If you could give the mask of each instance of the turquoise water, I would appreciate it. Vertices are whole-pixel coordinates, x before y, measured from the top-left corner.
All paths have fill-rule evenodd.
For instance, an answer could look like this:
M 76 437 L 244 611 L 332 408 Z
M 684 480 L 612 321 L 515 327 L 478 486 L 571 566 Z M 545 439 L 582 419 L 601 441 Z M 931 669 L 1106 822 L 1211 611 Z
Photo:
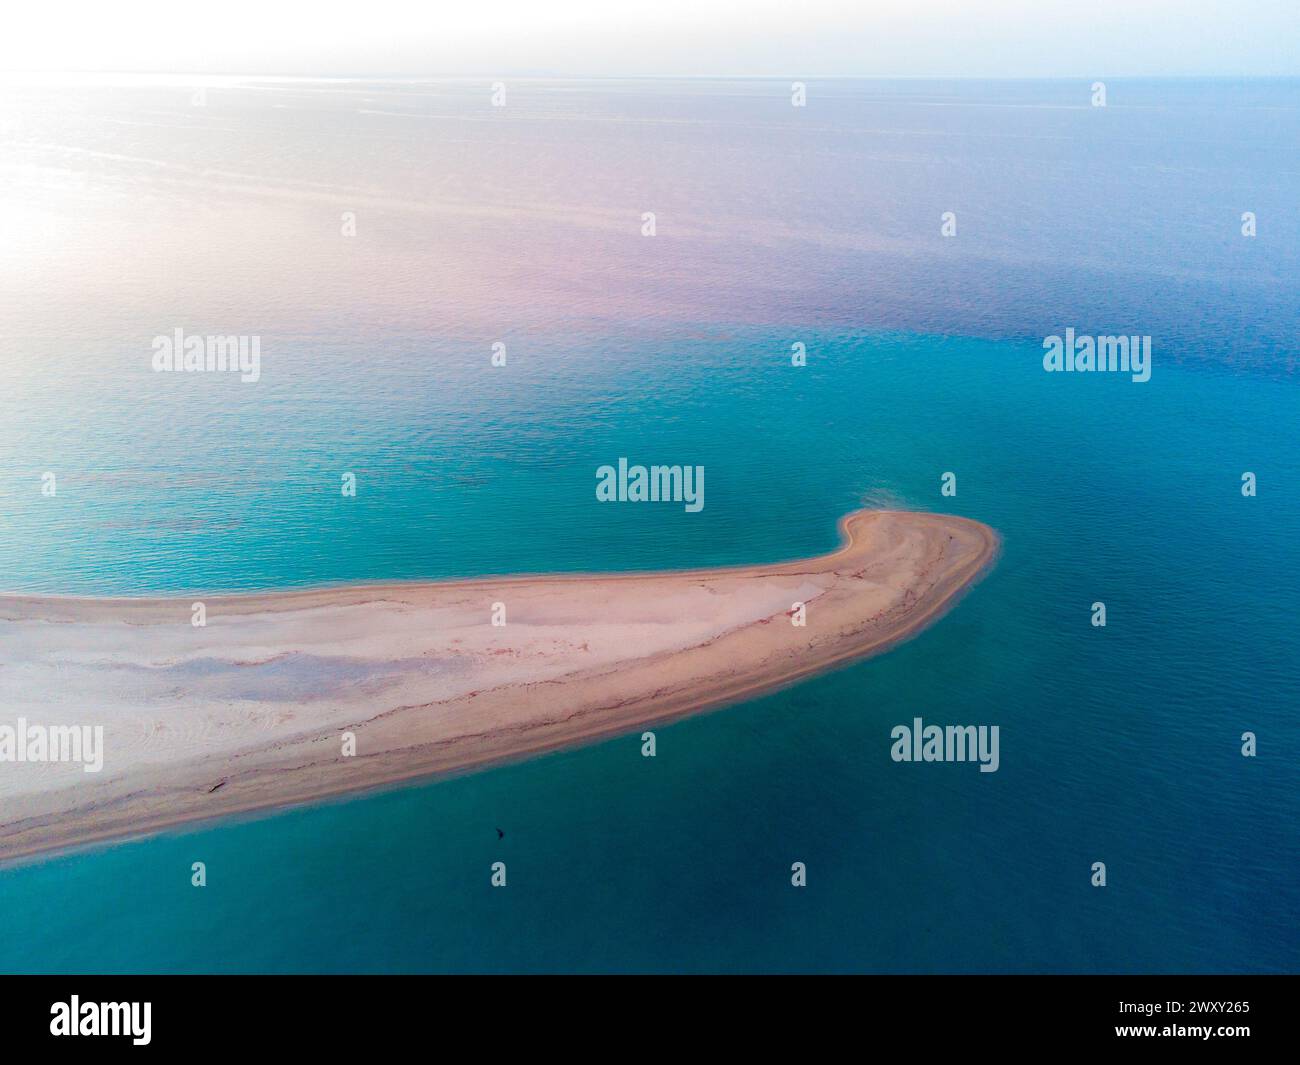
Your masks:
M 504 109 L 475 81 L 294 83 L 213 79 L 203 108 L 191 107 L 192 85 L 160 83 L 8 88 L 0 104 L 0 590 L 82 595 L 176 593 L 529 572 L 648 569 L 790 559 L 833 548 L 837 518 L 863 503 L 951 511 L 989 522 L 1005 537 L 1000 564 L 940 623 L 891 653 L 757 701 L 659 729 L 658 757 L 642 759 L 637 735 L 467 777 L 0 870 L 0 971 L 1294 971 L 1300 963 L 1300 625 L 1297 360 L 1300 325 L 1300 79 L 1108 80 L 1108 107 L 1092 108 L 1088 81 L 810 81 L 808 108 L 790 108 L 788 83 L 751 79 L 513 83 Z M 706 467 L 705 510 L 597 504 L 594 472 L 616 459 Z M 1153 335 L 1153 379 L 1043 373 L 1041 339 L 1071 326 L 1081 333 Z M 889 729 L 914 719 L 1000 726 L 1000 770 L 891 762 Z M 151 338 L 174 330 L 262 337 L 262 380 L 150 372 Z M 509 887 L 488 886 L 495 860 L 507 862 Z M 1092 862 L 1107 863 L 1108 887 L 1089 886 Z M 657 237 L 640 237 L 642 211 L 657 212 Z M 808 887 L 789 886 L 793 861 L 807 863 Z M 1241 497 L 1242 472 L 1258 474 L 1259 496 Z M 207 862 L 208 887 L 189 886 L 195 860 Z M 495 340 L 508 345 L 507 367 L 488 365 Z M 1246 730 L 1258 734 L 1258 757 L 1238 753 Z M 807 344 L 808 366 L 789 366 L 793 342 Z M 940 212 L 952 210 L 958 236 L 940 236 Z M 340 497 L 342 473 L 357 475 L 357 498 Z M 1108 606 L 1106 629 L 1089 624 L 1095 600 Z M 1257 214 L 1257 237 L 1241 236 L 1242 212 Z M 957 473 L 956 498 L 938 494 L 946 471 Z
M 141 370 L 146 356 L 91 348 L 68 353 L 53 402 L 46 367 L 11 375 L 0 440 L 0 584 L 12 590 L 133 593 L 535 571 L 648 569 L 786 559 L 830 549 L 838 516 L 865 503 L 955 512 L 993 524 L 1006 540 L 1000 564 L 942 622 L 893 652 L 763 699 L 659 729 L 658 757 L 642 759 L 638 735 L 457 779 L 0 870 L 0 971 L 1181 971 L 1294 970 L 1300 961 L 1300 794 L 1297 790 L 1300 584 L 1295 574 L 1300 425 L 1293 377 L 1177 362 L 1157 345 L 1152 380 L 1043 373 L 1038 343 L 916 334 L 706 326 L 660 333 L 572 333 L 512 340 L 508 370 L 492 371 L 481 338 L 384 337 L 381 357 L 321 336 L 281 341 L 256 387 L 188 376 L 184 386 Z M 620 457 L 706 466 L 706 508 L 597 505 L 593 470 Z M 891 762 L 889 728 L 913 719 L 1001 726 L 1001 768 Z M 57 500 L 39 496 L 42 471 L 61 471 Z M 339 472 L 358 473 L 357 499 L 339 497 Z M 509 887 L 490 888 L 489 864 L 507 862 Z M 808 888 L 790 887 L 791 862 L 807 862 Z M 207 862 L 208 887 L 190 887 L 190 863 Z M 788 365 L 794 340 L 808 344 L 808 367 Z M 1259 735 L 1258 758 L 1240 756 L 1244 730 Z M 1107 863 L 1108 887 L 1089 886 L 1092 862 Z M 1258 474 L 1258 498 L 1241 497 L 1244 470 Z M 1093 601 L 1107 603 L 1107 628 L 1089 625 Z M 957 473 L 957 497 L 939 497 L 943 472 Z

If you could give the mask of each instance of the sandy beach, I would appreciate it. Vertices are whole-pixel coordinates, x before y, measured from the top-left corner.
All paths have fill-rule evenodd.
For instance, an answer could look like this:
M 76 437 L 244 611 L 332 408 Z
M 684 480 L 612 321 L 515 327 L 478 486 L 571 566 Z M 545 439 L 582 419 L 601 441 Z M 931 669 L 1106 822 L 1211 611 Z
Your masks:
M 346 587 L 279 593 L 163 599 L 94 599 L 0 596 L 0 725 L 103 726 L 103 770 L 88 774 L 80 763 L 0 760 L 0 861 L 155 831 L 197 820 L 305 802 L 422 777 L 453 773 L 629 732 L 769 691 L 845 662 L 880 652 L 934 621 L 994 560 L 1000 543 L 994 530 L 974 521 L 943 515 L 877 510 L 856 512 L 841 520 L 842 546 L 826 556 L 785 563 L 688 572 L 523 577 Z M 205 603 L 206 625 L 192 625 L 192 603 Z M 796 625 L 795 603 L 806 603 L 806 625 Z M 355 755 L 343 755 L 348 734 L 355 738 Z

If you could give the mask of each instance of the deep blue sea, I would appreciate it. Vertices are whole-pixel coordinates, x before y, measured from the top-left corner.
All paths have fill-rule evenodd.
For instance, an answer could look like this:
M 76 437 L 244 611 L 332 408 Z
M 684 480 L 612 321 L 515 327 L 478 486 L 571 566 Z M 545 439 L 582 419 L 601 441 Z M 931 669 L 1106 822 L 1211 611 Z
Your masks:
M 659 569 L 785 560 L 832 549 L 837 517 L 864 504 L 953 512 L 992 524 L 1005 538 L 1000 562 L 943 620 L 894 651 L 764 698 L 658 729 L 658 757 L 642 758 L 638 733 L 483 773 L 0 868 L 0 972 L 726 971 L 1065 972 L 1295 971 L 1300 964 L 1300 503 L 1300 396 L 1295 375 L 1300 314 L 1300 82 L 1115 83 L 1103 114 L 1076 83 L 828 83 L 795 115 L 781 84 L 676 82 L 525 85 L 498 116 L 466 85 L 213 87 L 201 109 L 178 89 L 36 90 L 0 111 L 13 152 L 0 174 L 43 249 L 35 260 L 0 256 L 0 590 L 137 595 L 526 572 Z M 152 373 L 149 339 L 175 328 L 262 336 L 262 380 Z M 594 469 L 619 458 L 706 467 L 706 507 L 600 505 Z M 1065 330 L 1152 335 L 1152 378 L 1043 372 L 1042 337 Z M 891 762 L 889 731 L 913 720 L 1001 727 L 1000 768 Z M 339 236 L 339 213 L 359 201 L 357 237 Z M 641 212 L 658 206 L 658 244 L 640 236 Z M 940 237 L 940 212 L 957 211 L 957 237 Z M 357 474 L 357 498 L 339 496 L 340 473 Z M 489 885 L 492 862 L 507 862 L 508 887 Z M 1258 213 L 1258 236 L 1239 234 L 1243 210 Z M 208 887 L 190 886 L 193 861 L 206 862 Z M 807 888 L 790 886 L 794 861 L 807 863 Z M 507 366 L 488 363 L 496 339 L 508 345 Z M 57 473 L 58 496 L 41 496 L 42 473 Z

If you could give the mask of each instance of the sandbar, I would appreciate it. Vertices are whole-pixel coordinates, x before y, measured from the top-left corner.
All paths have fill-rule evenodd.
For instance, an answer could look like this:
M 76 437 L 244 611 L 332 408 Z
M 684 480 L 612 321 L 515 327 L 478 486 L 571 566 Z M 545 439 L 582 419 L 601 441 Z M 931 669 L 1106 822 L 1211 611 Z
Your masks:
M 0 723 L 104 727 L 103 769 L 90 774 L 78 763 L 0 761 L 0 861 L 155 832 L 196 821 L 298 804 L 481 767 L 630 732 L 743 700 L 889 648 L 937 619 L 995 561 L 1000 537 L 985 524 L 951 515 L 865 509 L 840 519 L 841 547 L 820 557 L 782 563 L 690 571 L 512 577 L 364 585 L 253 594 L 140 599 L 0 595 Z M 207 623 L 194 626 L 192 603 L 204 602 Z M 350 733 L 356 753 L 343 754 Z

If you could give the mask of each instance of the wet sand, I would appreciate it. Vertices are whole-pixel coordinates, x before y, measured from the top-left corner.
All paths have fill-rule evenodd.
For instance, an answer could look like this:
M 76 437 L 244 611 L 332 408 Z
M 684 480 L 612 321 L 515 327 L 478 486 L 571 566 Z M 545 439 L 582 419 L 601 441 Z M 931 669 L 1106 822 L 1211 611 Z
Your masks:
M 0 596 L 0 723 L 104 727 L 103 771 L 87 774 L 79 764 L 0 761 L 0 861 L 155 831 L 203 819 L 300 803 L 417 778 L 459 772 L 615 735 L 764 693 L 845 662 L 880 652 L 936 620 L 995 559 L 1000 541 L 993 529 L 965 518 L 873 509 L 841 519 L 842 547 L 825 556 L 780 564 L 645 574 L 544 576 L 358 586 L 264 594 L 160 599 L 94 599 Z M 205 603 L 206 626 L 192 625 L 192 603 Z M 795 625 L 795 603 L 806 603 L 806 625 Z M 355 737 L 355 756 L 343 755 L 347 736 Z

